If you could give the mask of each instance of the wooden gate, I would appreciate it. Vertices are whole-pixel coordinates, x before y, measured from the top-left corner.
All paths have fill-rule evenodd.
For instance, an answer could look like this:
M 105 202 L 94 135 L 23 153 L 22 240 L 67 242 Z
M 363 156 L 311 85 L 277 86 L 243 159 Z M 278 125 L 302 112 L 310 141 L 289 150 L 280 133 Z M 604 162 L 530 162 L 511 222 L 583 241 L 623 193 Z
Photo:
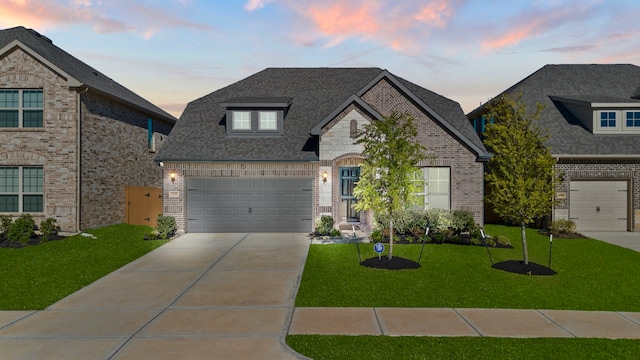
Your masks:
M 162 188 L 132 187 L 127 187 L 125 191 L 126 195 L 125 203 L 126 211 L 125 209 L 126 223 L 134 225 L 147 225 L 156 228 L 158 215 L 162 213 Z

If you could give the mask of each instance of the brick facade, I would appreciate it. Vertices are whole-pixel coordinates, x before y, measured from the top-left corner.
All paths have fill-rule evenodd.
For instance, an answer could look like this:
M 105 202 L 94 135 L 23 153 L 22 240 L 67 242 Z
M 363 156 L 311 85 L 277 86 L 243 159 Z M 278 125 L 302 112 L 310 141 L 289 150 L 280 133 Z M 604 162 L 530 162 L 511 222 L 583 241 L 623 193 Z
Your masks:
M 66 80 L 19 48 L 0 58 L 0 89 L 42 89 L 44 101 L 43 128 L 0 128 L 0 166 L 43 166 L 44 177 L 43 192 L 44 209 L 42 213 L 32 214 L 37 223 L 48 217 L 56 218 L 61 230 L 71 232 L 125 221 L 124 186 L 161 187 L 161 171 L 147 147 L 147 116 L 139 112 L 97 95 L 91 92 L 79 93 L 70 89 Z M 159 146 L 170 130 L 170 126 L 154 120 L 155 131 L 160 135 L 156 136 Z M 78 192 L 79 168 L 81 168 L 81 188 Z M 79 142 L 78 116 L 82 135 Z M 79 147 L 81 155 L 80 164 L 78 160 Z M 21 214 L 8 214 L 16 217 Z
M 640 231 L 640 160 L 578 160 L 560 159 L 555 168 L 562 174 L 563 180 L 557 189 L 557 192 L 566 194 L 566 199 L 559 200 L 558 204 L 554 207 L 553 216 L 554 219 L 567 219 L 570 215 L 570 180 L 625 180 L 631 182 L 630 191 L 632 191 L 630 198 L 631 204 L 630 208 L 631 226 L 631 231 Z
M 477 155 L 467 148 L 457 139 L 443 128 L 427 114 L 423 112 L 388 81 L 383 79 L 362 95 L 362 99 L 383 116 L 389 116 L 393 111 L 409 113 L 415 120 L 418 130 L 418 136 L 417 140 L 427 148 L 427 152 L 436 158 L 425 160 L 420 166 L 450 167 L 450 192 L 451 209 L 467 210 L 473 212 L 475 221 L 482 226 L 484 222 L 483 189 L 483 163 L 477 160 Z

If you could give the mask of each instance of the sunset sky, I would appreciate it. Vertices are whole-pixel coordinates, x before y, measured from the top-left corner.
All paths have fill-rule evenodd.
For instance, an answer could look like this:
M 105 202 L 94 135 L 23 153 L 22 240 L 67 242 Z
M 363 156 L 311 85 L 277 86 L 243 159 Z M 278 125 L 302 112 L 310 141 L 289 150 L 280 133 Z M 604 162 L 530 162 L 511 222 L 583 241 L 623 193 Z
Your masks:
M 176 116 L 180 115 L 186 103 L 268 67 L 378 67 L 459 102 L 466 113 L 546 64 L 583 63 L 629 63 L 640 65 L 640 6 L 636 0 L 573 0 L 525 1 L 401 0 L 391 1 L 369 0 L 246 0 L 242 1 L 152 0 L 0 0 L 0 28 L 23 26 L 34 29 L 53 40 L 56 45 Z

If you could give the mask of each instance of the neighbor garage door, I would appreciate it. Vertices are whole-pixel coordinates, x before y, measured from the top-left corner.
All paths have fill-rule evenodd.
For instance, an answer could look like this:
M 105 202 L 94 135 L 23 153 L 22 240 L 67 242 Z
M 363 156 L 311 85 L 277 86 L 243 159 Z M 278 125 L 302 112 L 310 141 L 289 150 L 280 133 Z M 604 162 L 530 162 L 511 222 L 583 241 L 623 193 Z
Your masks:
M 312 232 L 312 203 L 313 195 L 311 178 L 189 178 L 187 184 L 187 222 L 186 231 L 191 232 Z
M 624 181 L 571 181 L 570 186 L 570 219 L 575 222 L 578 231 L 626 231 L 628 222 L 628 182 Z

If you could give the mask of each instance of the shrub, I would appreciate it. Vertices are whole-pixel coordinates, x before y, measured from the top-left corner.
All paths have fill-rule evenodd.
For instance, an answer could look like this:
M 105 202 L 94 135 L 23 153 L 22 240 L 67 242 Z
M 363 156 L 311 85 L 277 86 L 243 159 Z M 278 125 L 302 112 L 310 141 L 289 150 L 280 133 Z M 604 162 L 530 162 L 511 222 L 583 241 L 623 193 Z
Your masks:
M 338 229 L 333 228 L 330 232 L 330 236 L 333 238 L 341 237 L 343 236 L 342 232 Z
M 157 228 L 160 239 L 168 239 L 174 235 L 177 229 L 175 218 L 172 216 L 164 216 L 160 214 L 157 219 Z
M 11 216 L 7 215 L 0 215 L 0 234 L 8 234 L 8 232 L 13 222 L 13 220 Z
M 574 221 L 566 219 L 561 219 L 559 220 L 552 221 L 550 229 L 551 233 L 555 236 L 561 235 L 563 234 L 567 235 L 574 234 L 576 229 L 576 225 Z
M 13 242 L 19 242 L 25 244 L 27 244 L 34 232 L 35 226 L 35 222 L 30 214 L 23 214 L 15 220 L 9 229 L 8 234 L 8 239 Z
M 451 228 L 452 224 L 451 212 L 443 209 L 428 209 L 428 225 L 432 231 L 436 231 L 441 232 L 445 230 Z
M 456 233 L 467 232 L 471 233 L 475 232 L 478 226 L 475 222 L 473 213 L 469 211 L 461 210 L 455 210 L 451 212 L 451 226 Z
M 381 242 L 384 240 L 383 231 L 380 229 L 376 229 L 375 231 L 374 229 L 370 235 L 371 240 L 374 242 Z
M 495 237 L 495 242 L 500 245 L 506 246 L 510 246 L 511 245 L 510 240 L 506 237 L 502 235 L 499 235 Z
M 332 230 L 334 230 L 334 219 L 329 215 L 323 215 L 318 219 L 316 220 L 316 224 L 315 233 L 318 235 L 330 235 L 332 234 Z
M 58 221 L 54 218 L 47 218 L 40 223 L 40 228 L 39 226 L 40 231 L 42 234 L 42 239 L 44 242 L 49 241 L 51 235 L 52 236 L 58 235 L 59 230 L 61 229 L 56 225 Z

